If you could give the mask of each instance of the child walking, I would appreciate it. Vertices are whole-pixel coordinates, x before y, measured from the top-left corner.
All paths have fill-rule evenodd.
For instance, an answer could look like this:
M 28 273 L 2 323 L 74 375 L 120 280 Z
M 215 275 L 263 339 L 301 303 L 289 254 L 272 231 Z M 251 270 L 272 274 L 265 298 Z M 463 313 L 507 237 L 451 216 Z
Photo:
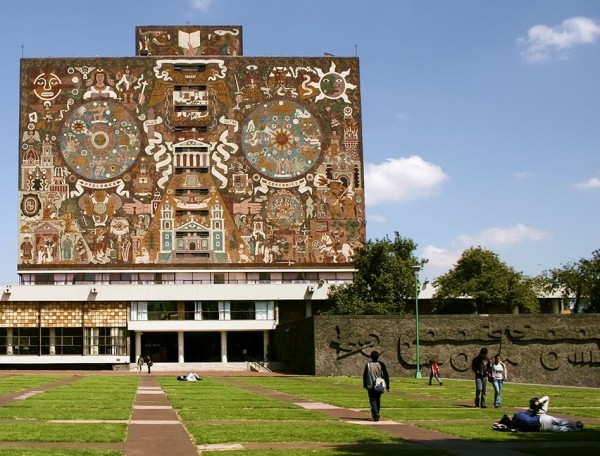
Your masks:
M 435 378 L 439 384 L 440 385 L 442 385 L 442 381 L 440 379 L 439 365 L 432 359 L 429 360 L 430 374 L 429 381 L 429 385 L 432 385 L 432 379 Z

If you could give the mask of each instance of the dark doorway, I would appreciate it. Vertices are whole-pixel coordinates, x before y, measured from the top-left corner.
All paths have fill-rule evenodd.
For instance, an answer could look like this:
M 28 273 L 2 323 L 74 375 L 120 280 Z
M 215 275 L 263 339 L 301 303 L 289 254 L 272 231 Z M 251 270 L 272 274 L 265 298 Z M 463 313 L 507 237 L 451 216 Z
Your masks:
M 227 342 L 228 350 L 227 357 L 229 362 L 239 362 L 247 360 L 259 361 L 263 361 L 264 359 L 263 332 L 227 332 Z
M 185 362 L 221 362 L 220 351 L 220 333 L 216 332 L 189 332 L 184 334 L 184 356 Z
M 154 362 L 178 362 L 178 354 L 177 333 L 146 332 L 142 334 L 141 341 L 141 352 L 143 356 L 149 355 Z

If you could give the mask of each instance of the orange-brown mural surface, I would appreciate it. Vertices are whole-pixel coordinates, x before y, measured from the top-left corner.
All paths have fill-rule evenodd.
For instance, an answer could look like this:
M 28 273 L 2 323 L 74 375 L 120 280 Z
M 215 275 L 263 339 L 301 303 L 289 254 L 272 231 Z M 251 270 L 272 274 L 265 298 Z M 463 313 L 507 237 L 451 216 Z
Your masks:
M 151 56 L 126 58 L 22 59 L 19 178 L 19 269 L 128 268 L 197 265 L 308 265 L 349 263 L 354 250 L 364 242 L 365 226 L 358 62 L 356 58 L 258 58 L 223 56 Z

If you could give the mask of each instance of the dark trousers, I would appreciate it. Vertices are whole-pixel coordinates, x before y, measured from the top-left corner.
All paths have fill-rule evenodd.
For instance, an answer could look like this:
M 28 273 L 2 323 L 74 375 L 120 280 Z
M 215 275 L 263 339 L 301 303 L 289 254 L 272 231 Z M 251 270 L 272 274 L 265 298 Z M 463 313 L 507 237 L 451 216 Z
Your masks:
M 369 388 L 368 393 L 368 394 L 371 412 L 372 417 L 375 419 L 375 418 L 379 418 L 380 412 L 380 401 L 382 393 L 376 391 Z

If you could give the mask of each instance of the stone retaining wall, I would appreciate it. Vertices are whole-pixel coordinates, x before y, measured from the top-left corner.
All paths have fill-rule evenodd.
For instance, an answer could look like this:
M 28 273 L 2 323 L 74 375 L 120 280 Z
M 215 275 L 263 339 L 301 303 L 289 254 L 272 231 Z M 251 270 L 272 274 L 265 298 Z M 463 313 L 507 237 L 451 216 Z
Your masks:
M 423 377 L 430 376 L 426 361 L 432 357 L 439 363 L 443 378 L 473 379 L 469 364 L 482 347 L 487 347 L 491 358 L 496 353 L 501 353 L 508 367 L 509 381 L 530 383 L 600 387 L 600 315 L 593 314 L 575 315 L 446 315 L 421 317 L 419 334 L 421 370 Z M 380 352 L 393 376 L 415 376 L 417 362 L 416 337 L 416 322 L 414 316 L 396 317 L 381 317 L 315 316 L 301 324 L 293 324 L 278 328 L 278 335 L 293 334 L 293 338 L 278 338 L 278 342 L 298 347 L 300 340 L 305 349 L 296 350 L 294 357 L 288 351 L 282 359 L 291 372 L 331 376 L 347 375 L 352 376 L 360 375 L 372 349 Z M 315 346 L 312 359 L 306 348 Z

